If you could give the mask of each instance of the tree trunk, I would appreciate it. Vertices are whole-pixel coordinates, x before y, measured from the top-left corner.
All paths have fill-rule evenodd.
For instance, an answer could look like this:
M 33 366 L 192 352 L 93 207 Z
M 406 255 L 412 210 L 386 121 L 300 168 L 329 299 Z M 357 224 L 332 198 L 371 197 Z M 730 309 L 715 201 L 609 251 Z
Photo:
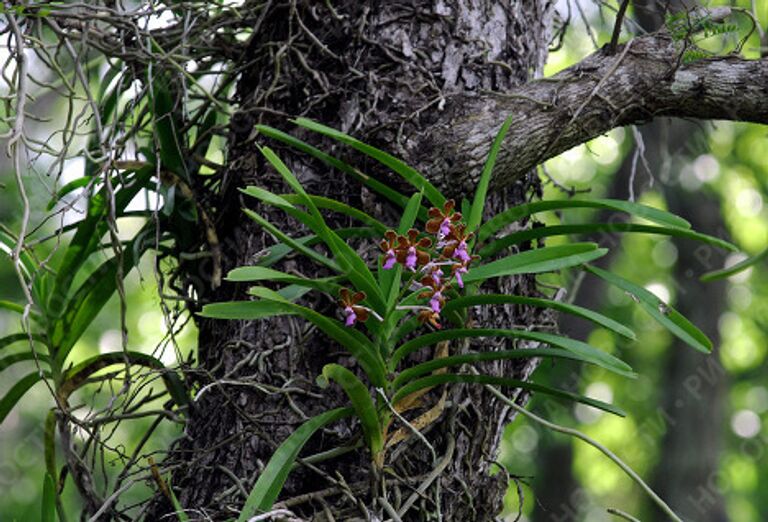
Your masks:
M 266 168 L 254 144 L 253 125 L 261 122 L 285 129 L 289 118 L 302 115 L 343 130 L 419 165 L 434 164 L 430 151 L 414 149 L 411 137 L 427 135 L 434 120 L 453 110 L 454 95 L 470 96 L 489 91 L 508 91 L 540 71 L 547 53 L 550 1 L 505 2 L 486 0 L 437 0 L 433 2 L 266 2 L 249 44 L 236 96 L 242 110 L 233 118 L 228 163 L 215 218 L 222 247 L 224 270 L 248 264 L 274 241 L 242 214 L 238 187 L 256 184 L 279 193 L 284 188 L 278 175 Z M 199 321 L 199 393 L 184 436 L 177 444 L 171 460 L 178 465 L 173 480 L 183 506 L 213 520 L 227 520 L 242 507 L 245 496 L 276 446 L 307 417 L 346 402 L 341 392 L 319 390 L 313 383 L 325 363 L 336 361 L 351 367 L 353 363 L 299 319 L 283 318 L 266 321 Z M 451 387 L 443 414 L 423 432 L 435 453 L 419 438 L 412 437 L 388 452 L 387 497 L 404 520 L 492 520 L 500 511 L 507 482 L 502 474 L 489 474 L 510 411 L 477 388 Z M 354 451 L 326 461 L 301 465 L 292 472 L 281 497 L 282 505 L 304 520 L 359 520 L 386 518 L 369 487 L 369 468 L 363 451 Z M 395 224 L 393 211 L 355 183 L 291 150 L 275 148 L 311 192 L 341 199 Z M 525 176 L 493 194 L 490 213 L 523 202 L 537 186 L 536 176 Z M 357 428 L 349 423 L 332 426 L 311 440 L 302 455 L 314 454 L 349 443 Z M 541 319 L 530 309 L 515 306 L 478 319 L 489 326 L 530 325 Z M 495 363 L 487 369 L 499 375 L 523 379 L 534 369 L 529 363 Z M 528 295 L 536 293 L 532 278 L 522 277 L 505 281 L 499 291 Z M 243 299 L 245 288 L 228 284 L 202 298 L 208 301 Z M 463 197 L 465 187 L 453 187 L 442 173 L 427 169 L 423 173 L 453 196 Z M 313 277 L 321 272 L 297 257 L 280 268 Z M 272 210 L 258 208 L 288 232 L 300 233 L 300 228 Z M 393 183 L 386 174 L 353 155 L 348 161 Z M 321 298 L 310 298 L 309 306 L 327 310 L 336 305 Z M 334 146 L 307 133 L 300 136 L 327 151 Z M 152 518 L 171 510 L 159 501 L 152 509 Z M 440 398 L 435 392 L 423 407 L 431 408 Z M 482 349 L 501 349 L 504 341 Z
M 533 488 L 536 500 L 532 518 L 533 522 L 570 522 L 578 520 L 585 510 L 585 499 L 589 498 L 573 471 L 574 447 L 582 442 L 558 434 L 545 436 L 537 457 L 539 462 Z M 579 284 L 573 304 L 597 310 L 604 304 L 607 288 L 602 280 L 592 279 L 589 284 Z M 632 156 L 630 152 L 612 177 L 605 197 L 613 199 L 628 199 L 627 189 L 632 172 Z M 574 339 L 586 341 L 594 329 L 594 325 L 568 314 L 558 316 L 558 329 L 562 334 Z M 555 383 L 561 388 L 577 392 L 582 369 L 561 367 L 549 371 L 550 382 Z M 599 260 L 598 265 L 606 269 L 620 252 L 621 233 L 602 233 L 588 238 L 609 249 L 608 254 Z M 609 222 L 616 215 L 608 211 L 597 213 L 597 222 Z M 548 487 L 555 483 L 558 487 Z
M 654 488 L 684 520 L 707 522 L 724 522 L 728 520 L 722 496 L 717 482 L 724 426 L 724 401 L 726 397 L 726 372 L 719 362 L 720 337 L 718 327 L 720 316 L 727 310 L 726 285 L 724 281 L 701 283 L 695 279 L 702 273 L 724 265 L 723 253 L 713 248 L 675 239 L 679 255 L 674 272 L 677 294 L 676 309 L 702 329 L 716 347 L 711 355 L 697 353 L 676 339 L 668 353 L 660 386 L 665 391 L 659 404 L 666 422 L 666 431 L 662 439 L 658 465 L 655 470 Z M 724 235 L 725 228 L 719 203 L 715 197 L 700 190 L 695 199 L 682 187 L 677 185 L 664 192 L 671 212 L 686 216 L 695 230 L 720 237 Z M 696 131 L 692 123 L 673 121 L 668 132 L 670 136 L 689 136 Z M 654 520 L 665 520 L 667 516 L 657 511 Z M 677 170 L 678 161 L 671 167 Z
M 695 280 L 698 275 L 722 265 L 722 254 L 714 249 L 675 240 L 679 256 L 673 273 L 678 292 L 676 303 L 678 311 L 701 327 L 713 342 L 715 350 L 709 357 L 695 352 L 678 340 L 673 343 L 668 353 L 660 388 L 665 392 L 659 404 L 667 421 L 667 429 L 662 439 L 658 463 L 654 472 L 653 487 L 683 519 L 705 522 L 724 522 L 728 520 L 722 496 L 716 482 L 722 443 L 726 376 L 718 358 L 720 339 L 718 328 L 720 315 L 727 309 L 725 282 L 701 283 Z M 654 122 L 656 140 L 650 146 L 646 143 L 650 164 L 657 166 L 659 172 L 679 171 L 681 160 L 691 162 L 694 158 L 683 148 L 690 147 L 698 128 L 691 122 Z M 675 179 L 663 190 L 671 212 L 686 217 L 696 230 L 720 237 L 724 234 L 725 228 L 719 203 L 711 194 L 700 194 L 694 199 Z M 664 22 L 658 5 L 648 0 L 635 0 L 638 18 L 644 29 L 655 30 Z M 675 10 L 690 8 L 692 4 L 675 1 L 667 7 Z M 666 520 L 666 515 L 655 509 L 654 520 Z

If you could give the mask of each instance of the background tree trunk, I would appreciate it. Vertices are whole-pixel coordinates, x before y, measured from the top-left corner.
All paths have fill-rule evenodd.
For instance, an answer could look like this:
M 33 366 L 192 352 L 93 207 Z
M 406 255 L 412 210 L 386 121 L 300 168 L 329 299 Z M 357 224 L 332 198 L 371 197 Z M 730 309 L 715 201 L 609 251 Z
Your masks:
M 535 504 L 532 519 L 536 522 L 575 522 L 584 511 L 588 494 L 574 473 L 574 445 L 582 442 L 559 434 L 546 434 L 538 454 L 539 464 L 534 483 Z M 594 278 L 588 283 L 579 285 L 573 302 L 577 305 L 599 310 L 605 302 L 607 287 L 602 280 Z M 629 153 L 611 179 L 605 197 L 615 199 L 628 199 L 628 189 L 632 168 L 632 154 Z M 563 335 L 586 342 L 594 328 L 592 324 L 567 314 L 558 316 L 558 328 Z M 598 242 L 601 247 L 609 248 L 609 252 L 595 264 L 607 269 L 620 251 L 622 235 L 618 233 L 602 233 L 588 239 Z M 551 382 L 577 393 L 582 369 L 561 366 L 550 370 Z M 617 215 L 608 211 L 597 213 L 596 222 L 610 222 Z M 558 487 L 547 487 L 555 483 Z
M 284 188 L 277 175 L 265 167 L 253 141 L 253 124 L 264 123 L 285 129 L 288 117 L 302 115 L 341 129 L 418 165 L 429 163 L 428 153 L 408 147 L 409 135 L 426 133 L 439 113 L 452 110 L 451 95 L 510 90 L 541 71 L 549 40 L 550 1 L 439 0 L 432 2 L 314 2 L 266 3 L 241 64 L 243 69 L 236 96 L 242 110 L 233 118 L 227 172 L 223 181 L 216 220 L 226 270 L 251 263 L 273 240 L 239 212 L 243 204 L 236 189 L 252 183 L 279 192 Z M 227 519 L 243 505 L 244 497 L 276 446 L 307 417 L 346 402 L 340 393 L 322 392 L 313 384 L 323 365 L 336 360 L 351 367 L 351 362 L 299 319 L 285 318 L 257 322 L 200 320 L 198 384 L 209 385 L 197 400 L 184 436 L 177 444 L 173 458 L 179 465 L 173 476 L 183 505 L 215 520 Z M 390 500 L 398 509 L 418 486 L 427 486 L 414 508 L 402 515 L 403 520 L 425 520 L 430 516 L 446 520 L 491 520 L 499 513 L 506 484 L 504 474 L 489 475 L 509 410 L 476 388 L 453 387 L 443 416 L 424 431 L 436 455 L 415 437 L 389 451 L 387 464 L 401 480 L 388 477 Z M 369 488 L 367 458 L 360 450 L 316 465 L 298 467 L 291 475 L 281 498 L 301 517 L 316 520 L 348 520 L 372 518 L 368 510 L 377 510 Z M 290 150 L 277 150 L 310 191 L 343 200 L 392 221 L 394 212 L 358 185 Z M 495 192 L 489 205 L 491 213 L 526 200 L 538 186 L 535 176 L 528 176 Z M 311 441 L 303 454 L 317 453 L 349 442 L 355 426 L 335 425 Z M 509 308 L 479 319 L 489 325 L 531 325 L 542 318 L 526 308 Z M 533 368 L 530 364 L 495 362 L 489 371 L 510 377 L 526 378 Z M 536 292 L 532 278 L 512 278 L 497 290 L 529 295 Z M 244 298 L 244 288 L 225 284 L 221 289 L 202 298 L 207 301 Z M 281 267 L 315 277 L 320 271 L 297 257 Z M 437 172 L 426 172 L 451 195 L 462 197 L 464 187 L 450 187 Z M 300 232 L 298 225 L 273 212 L 271 216 L 285 230 Z M 387 175 L 354 155 L 348 161 L 383 177 Z M 328 310 L 336 304 L 315 297 L 308 306 Z M 305 133 L 301 137 L 329 151 L 334 146 Z M 189 266 L 192 275 L 205 278 L 205 270 Z M 169 508 L 159 503 L 152 508 L 156 516 Z
M 720 315 L 727 309 L 726 285 L 723 281 L 703 284 L 695 280 L 697 276 L 723 264 L 722 252 L 684 241 L 674 240 L 679 256 L 675 267 L 673 280 L 677 283 L 676 309 L 699 326 L 716 346 L 711 356 L 699 354 L 675 339 L 668 353 L 660 386 L 665 391 L 659 405 L 667 422 L 652 486 L 683 519 L 705 522 L 724 522 L 728 520 L 723 500 L 716 483 L 724 424 L 725 372 L 719 362 L 720 338 L 718 328 Z M 690 162 L 695 159 L 690 152 L 693 142 L 691 137 L 702 131 L 692 122 L 675 121 L 652 123 L 657 130 L 651 134 L 655 139 L 646 142 L 649 163 L 659 171 L 679 173 L 684 162 Z M 686 217 L 697 231 L 721 237 L 725 229 L 719 202 L 710 194 L 700 192 L 695 199 L 681 186 L 679 178 L 673 178 L 663 191 L 671 212 Z M 634 0 L 638 20 L 645 30 L 655 30 L 663 24 L 663 13 L 658 4 L 648 0 Z M 673 1 L 665 8 L 675 10 L 693 7 L 690 3 Z M 663 521 L 667 516 L 655 509 L 654 520 Z
M 705 522 L 726 522 L 728 518 L 717 481 L 723 434 L 725 428 L 724 403 L 727 388 L 726 373 L 719 360 L 720 337 L 718 328 L 720 316 L 727 310 L 726 281 L 700 283 L 697 276 L 724 265 L 723 253 L 714 249 L 684 241 L 674 240 L 679 255 L 674 272 L 677 296 L 675 306 L 679 312 L 699 326 L 715 345 L 712 355 L 698 353 L 676 340 L 669 349 L 659 389 L 664 390 L 659 406 L 664 413 L 666 427 L 653 483 L 654 490 L 684 519 Z M 698 191 L 696 198 L 677 183 L 664 192 L 671 212 L 686 217 L 697 231 L 721 237 L 726 232 L 719 201 L 703 189 Z M 696 131 L 690 122 L 672 122 L 668 131 L 668 136 L 689 136 Z M 657 510 L 654 520 L 664 521 L 667 516 Z M 670 166 L 679 172 L 680 160 Z M 684 159 L 690 162 L 694 159 L 682 152 Z M 672 159 L 679 155 L 672 148 Z

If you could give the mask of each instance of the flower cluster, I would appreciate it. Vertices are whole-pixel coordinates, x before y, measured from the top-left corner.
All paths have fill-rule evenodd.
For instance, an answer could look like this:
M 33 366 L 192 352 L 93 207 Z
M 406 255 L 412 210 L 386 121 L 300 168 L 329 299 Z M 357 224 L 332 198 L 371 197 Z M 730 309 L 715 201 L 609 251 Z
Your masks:
M 390 230 L 386 232 L 380 246 L 384 256 L 382 268 L 386 270 L 392 269 L 399 264 L 414 275 L 413 284 L 422 290 L 418 297 L 429 300 L 425 305 L 414 307 L 418 312 L 418 320 L 423 323 L 428 323 L 437 328 L 441 327 L 439 319 L 454 277 L 458 288 L 464 288 L 463 274 L 467 273 L 471 262 L 478 258 L 470 254 L 468 246 L 473 237 L 463 222 L 461 213 L 455 211 L 455 200 L 448 200 L 441 209 L 433 206 L 429 211 L 429 218 L 425 227 L 426 233 L 435 237 L 431 238 L 412 228 L 404 235 L 399 235 L 394 231 Z M 357 321 L 365 322 L 371 310 L 358 304 L 366 297 L 360 292 L 353 295 L 344 288 L 341 292 L 341 304 L 343 308 L 347 326 L 352 326 Z

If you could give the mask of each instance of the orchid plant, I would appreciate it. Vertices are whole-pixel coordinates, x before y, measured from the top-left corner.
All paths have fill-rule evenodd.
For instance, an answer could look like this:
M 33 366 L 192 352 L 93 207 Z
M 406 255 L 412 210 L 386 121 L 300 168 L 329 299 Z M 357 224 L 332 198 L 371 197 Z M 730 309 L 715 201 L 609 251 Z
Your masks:
M 228 281 L 252 283 L 250 300 L 205 305 L 201 315 L 211 318 L 256 320 L 281 315 L 299 315 L 351 353 L 358 368 L 348 368 L 336 363 L 326 365 L 317 381 L 323 388 L 335 381 L 349 397 L 350 406 L 334 409 L 311 418 L 282 443 L 258 479 L 241 514 L 240 521 L 271 509 L 299 452 L 311 435 L 327 424 L 352 415 L 357 418 L 375 470 L 384 466 L 387 450 L 404 439 L 402 434 L 390 429 L 396 417 L 420 405 L 418 398 L 440 385 L 454 383 L 488 384 L 526 390 L 582 403 L 622 416 L 621 408 L 588 397 L 530 382 L 467 371 L 468 367 L 479 361 L 536 358 L 564 359 L 595 365 L 629 378 L 636 376 L 625 362 L 586 343 L 556 333 L 509 328 L 474 327 L 471 318 L 474 307 L 516 304 L 544 308 L 581 317 L 630 340 L 636 335 L 623 324 L 592 310 L 550 298 L 484 293 L 482 287 L 489 280 L 519 274 L 533 274 L 581 268 L 632 295 L 653 318 L 696 349 L 710 352 L 712 342 L 674 309 L 643 288 L 588 263 L 608 253 L 593 243 L 573 243 L 512 252 L 508 249 L 544 237 L 604 231 L 640 232 L 690 238 L 734 251 L 730 243 L 692 231 L 687 221 L 661 210 L 631 202 L 607 199 L 538 201 L 515 207 L 482 221 L 494 163 L 511 120 L 505 121 L 491 148 L 472 202 L 464 201 L 460 207 L 409 166 L 390 155 L 335 130 L 301 118 L 298 125 L 340 141 L 379 161 L 413 186 L 416 192 L 409 197 L 302 141 L 271 127 L 258 126 L 261 135 L 286 143 L 346 173 L 403 209 L 398 226 L 388 226 L 369 214 L 332 199 L 308 194 L 295 176 L 270 148 L 260 148 L 264 156 L 294 192 L 280 195 L 253 186 L 242 189 L 243 193 L 300 221 L 312 234 L 299 238 L 291 237 L 263 216 L 249 209 L 243 210 L 278 242 L 255 266 L 238 267 L 228 274 Z M 594 208 L 623 212 L 654 224 L 623 223 L 550 226 L 504 233 L 509 224 L 543 211 Z M 334 276 L 311 279 L 270 268 L 294 251 L 332 272 Z M 515 348 L 497 351 L 468 351 L 469 342 L 446 350 L 450 342 L 485 337 L 502 337 L 519 341 Z M 301 297 L 311 291 L 322 292 L 338 302 L 338 308 L 323 313 L 300 304 Z M 350 237 L 378 241 L 381 252 L 373 266 L 346 242 Z M 335 230 L 326 223 L 323 212 L 338 212 L 359 221 L 364 226 Z M 433 346 L 434 356 L 415 359 L 410 355 Z

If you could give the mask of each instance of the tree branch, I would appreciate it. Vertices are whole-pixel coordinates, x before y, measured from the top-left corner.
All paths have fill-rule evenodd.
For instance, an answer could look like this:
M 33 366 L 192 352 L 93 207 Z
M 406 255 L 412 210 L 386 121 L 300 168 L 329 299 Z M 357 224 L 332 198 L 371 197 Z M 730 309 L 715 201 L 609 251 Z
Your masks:
M 553 77 L 531 82 L 511 92 L 453 96 L 449 99 L 442 117 L 423 134 L 408 137 L 405 147 L 411 161 L 441 186 L 455 193 L 474 187 L 493 138 L 505 117 L 511 113 L 515 118 L 497 162 L 495 183 L 500 186 L 506 185 L 544 161 L 616 127 L 643 123 L 662 116 L 768 123 L 768 59 L 751 60 L 730 56 L 702 60 L 689 64 L 681 64 L 679 47 L 666 33 L 636 38 L 618 48 L 616 54 L 608 54 L 604 48 Z

